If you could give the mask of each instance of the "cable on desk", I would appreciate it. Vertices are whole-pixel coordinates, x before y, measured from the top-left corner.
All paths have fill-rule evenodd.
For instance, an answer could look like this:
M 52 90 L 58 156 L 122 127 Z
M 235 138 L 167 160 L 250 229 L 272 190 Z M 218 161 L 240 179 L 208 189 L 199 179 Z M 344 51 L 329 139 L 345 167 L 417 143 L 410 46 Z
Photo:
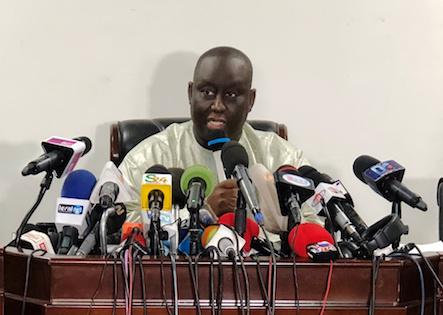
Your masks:
M 238 256 L 240 261 L 242 272 L 244 280 L 245 289 L 246 301 L 246 313 L 249 315 L 250 313 L 250 289 L 249 280 L 246 268 L 245 269 L 244 261 L 243 257 L 239 254 Z
M 332 276 L 333 268 L 333 262 L 331 259 L 328 274 L 327 286 L 323 299 L 322 304 L 322 308 L 320 312 L 320 315 L 323 315 L 325 311 L 328 298 L 330 290 Z
M 420 282 L 421 301 L 420 304 L 420 315 L 424 315 L 425 299 L 425 298 L 424 277 L 422 269 L 420 265 L 410 254 L 406 253 L 394 253 L 387 255 L 390 257 L 400 257 L 405 258 L 409 260 L 415 264 L 417 268 L 419 274 Z
M 254 256 L 250 256 L 256 261 L 256 270 L 258 278 L 260 291 L 263 299 L 264 301 L 265 306 L 267 310 L 267 314 L 269 315 L 270 313 L 270 309 L 269 300 L 266 288 L 264 283 L 263 276 L 262 276 L 260 263 L 259 256 L 257 255 L 252 255 Z
M 368 315 L 374 315 L 375 313 L 376 297 L 376 284 L 377 282 L 380 265 L 382 258 L 378 256 L 374 256 L 372 259 L 371 281 L 371 293 L 369 303 Z
M 299 288 L 296 263 L 296 258 L 294 253 L 292 253 L 293 267 L 293 276 L 295 291 L 296 310 L 296 314 L 298 314 L 300 311 L 300 305 Z M 298 229 L 297 230 L 298 232 Z
M 266 242 L 268 245 L 271 252 L 270 259 L 271 265 L 271 269 L 269 273 L 269 280 L 268 285 L 269 290 L 268 295 L 270 300 L 269 301 L 270 306 L 271 310 L 271 315 L 274 315 L 275 311 L 276 291 L 276 277 L 277 279 L 276 270 L 277 267 L 276 262 L 276 258 L 273 246 L 274 245 L 270 242 L 268 234 L 263 225 L 259 225 L 262 231 L 265 236 Z
M 193 264 L 192 259 L 187 253 L 183 252 L 188 261 L 191 279 L 192 280 L 194 295 L 194 302 L 196 306 L 198 315 L 201 315 L 201 310 L 199 298 L 198 287 L 196 281 L 196 279 Z
M 27 259 L 26 269 L 25 278 L 24 290 L 22 303 L 21 312 L 22 315 L 25 315 L 26 305 L 27 294 L 28 290 L 30 273 L 30 269 L 32 257 L 33 257 L 35 253 L 42 252 L 42 254 L 41 256 L 45 255 L 47 253 L 45 250 L 39 249 L 34 249 L 30 254 Z
M 142 293 L 143 311 L 143 315 L 147 315 L 146 295 L 146 288 L 144 270 L 142 260 L 142 258 L 139 254 L 138 258 L 139 268 L 141 276 L 141 283 Z

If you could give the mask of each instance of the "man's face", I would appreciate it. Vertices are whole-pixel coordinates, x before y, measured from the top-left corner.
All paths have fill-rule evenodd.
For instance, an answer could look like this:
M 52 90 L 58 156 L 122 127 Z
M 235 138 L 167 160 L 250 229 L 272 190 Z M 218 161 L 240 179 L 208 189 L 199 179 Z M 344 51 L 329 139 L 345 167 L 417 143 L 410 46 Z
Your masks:
M 197 140 L 201 145 L 206 146 L 211 134 L 215 131 L 224 131 L 227 136 L 234 140 L 239 140 L 242 130 L 243 125 L 249 112 L 252 108 L 255 98 L 255 90 L 250 88 L 251 75 L 248 67 L 244 60 L 232 57 L 230 58 L 213 56 L 202 59 L 196 70 L 194 76 L 194 82 L 189 82 L 188 95 L 191 108 L 191 115 L 194 125 L 194 134 Z

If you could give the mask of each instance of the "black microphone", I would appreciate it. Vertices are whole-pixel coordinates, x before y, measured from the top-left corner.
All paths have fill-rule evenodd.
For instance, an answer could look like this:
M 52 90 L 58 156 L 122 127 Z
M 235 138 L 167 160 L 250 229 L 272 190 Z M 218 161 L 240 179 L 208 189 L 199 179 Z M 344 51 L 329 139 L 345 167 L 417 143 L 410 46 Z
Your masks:
M 107 209 L 113 207 L 119 193 L 119 186 L 114 182 L 108 181 L 104 183 L 103 183 L 101 187 L 100 186 L 99 197 L 99 202 L 102 208 Z
M 354 174 L 364 183 L 368 185 L 377 193 L 389 201 L 394 202 L 404 202 L 413 208 L 417 208 L 423 211 L 427 211 L 427 204 L 423 201 L 421 197 L 410 190 L 401 183 L 404 176 L 405 168 L 396 162 L 392 160 L 382 162 L 368 155 L 362 155 L 355 160 L 353 166 Z
M 183 209 L 185 207 L 186 203 L 186 196 L 183 192 L 180 184 L 181 178 L 184 172 L 184 169 L 180 168 L 168 168 L 168 171 L 171 173 L 172 177 L 172 204 L 178 206 L 179 209 Z
M 92 147 L 91 140 L 86 137 L 78 137 L 73 139 L 69 139 L 57 137 L 52 137 L 41 143 L 46 153 L 34 160 L 28 163 L 28 164 L 22 171 L 22 176 L 35 175 L 41 172 L 46 171 L 50 172 L 55 171 L 58 178 L 59 178 L 68 173 L 75 167 L 80 157 L 88 153 Z
M 63 226 L 63 228 L 59 238 L 58 249 L 57 254 L 62 255 L 66 255 L 71 247 L 77 245 L 78 241 L 78 238 L 79 234 L 78 229 L 72 226 Z
M 302 177 L 295 167 L 288 165 L 283 165 L 277 169 L 277 170 L 274 174 L 280 207 L 283 216 L 288 216 L 288 230 L 290 230 L 296 225 L 300 224 L 301 218 L 301 213 L 300 209 L 301 205 L 315 193 L 315 188 L 313 180 Z
M 313 197 L 313 203 L 316 203 L 317 196 L 318 197 L 324 198 L 327 209 L 335 223 L 339 226 L 341 231 L 359 243 L 362 241 L 361 235 L 367 228 L 367 226 L 353 208 L 352 200 L 347 198 L 347 193 L 342 184 L 337 181 L 333 181 L 330 176 L 321 173 L 311 166 L 301 166 L 298 171 L 301 175 L 313 180 L 316 187 L 316 192 Z M 337 190 L 341 187 L 340 191 Z M 339 183 L 339 186 L 335 185 Z
M 241 193 L 249 209 L 251 210 L 256 222 L 260 225 L 263 225 L 264 218 L 261 212 L 256 194 L 255 188 L 252 183 L 248 173 L 248 169 L 249 159 L 246 151 L 244 147 L 236 141 L 232 141 L 224 144 L 222 148 L 221 157 L 227 178 L 233 177 L 237 180 Z

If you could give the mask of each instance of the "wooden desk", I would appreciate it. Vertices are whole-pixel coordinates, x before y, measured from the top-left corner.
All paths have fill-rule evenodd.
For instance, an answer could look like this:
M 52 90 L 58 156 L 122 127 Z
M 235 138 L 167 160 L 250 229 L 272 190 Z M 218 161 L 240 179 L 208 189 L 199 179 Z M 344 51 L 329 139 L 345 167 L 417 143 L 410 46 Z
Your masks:
M 90 314 L 112 314 L 113 264 L 97 257 L 83 259 L 75 257 L 49 256 L 33 257 L 31 264 L 26 314 L 87 314 L 90 308 Z M 294 283 L 294 266 L 291 259 L 278 260 L 276 302 L 277 314 L 295 313 L 298 300 L 301 314 L 318 314 L 326 287 L 329 265 L 297 260 L 296 269 L 298 288 L 297 293 Z M 381 263 L 376 288 L 376 314 L 418 314 L 420 296 L 418 272 L 414 264 L 407 261 L 394 260 Z M 342 260 L 334 263 L 326 314 L 367 314 L 372 264 L 368 261 L 354 260 Z M 14 249 L 7 248 L 4 255 L 5 314 L 20 314 L 25 280 L 26 263 L 29 252 L 19 253 Z M 162 304 L 160 268 L 160 261 L 144 257 L 143 261 L 149 314 L 168 314 Z M 187 260 L 180 259 L 177 263 L 180 314 L 195 314 L 193 289 Z M 223 314 L 237 314 L 233 268 L 231 262 L 223 262 Z M 250 291 L 252 314 L 266 314 L 257 274 L 256 263 L 250 259 L 245 261 L 250 285 Z M 209 293 L 209 261 L 202 261 L 198 268 L 200 301 L 203 309 L 203 314 L 210 314 Z M 432 314 L 434 287 L 430 274 L 421 261 L 425 276 L 426 292 L 426 314 Z M 140 274 L 137 267 L 134 294 L 134 314 L 143 314 Z M 164 263 L 166 290 L 168 299 L 172 305 L 172 279 L 169 259 L 165 258 Z M 118 262 L 118 314 L 124 314 L 122 273 Z M 443 264 L 442 257 L 435 255 L 429 258 L 436 269 Z M 263 259 L 261 272 L 266 280 L 268 261 Z M 93 304 L 92 298 L 99 284 L 103 272 L 103 279 Z M 439 268 L 440 276 L 443 272 L 443 268 Z M 440 311 L 443 309 L 439 297 Z M 217 265 L 214 273 L 217 275 Z

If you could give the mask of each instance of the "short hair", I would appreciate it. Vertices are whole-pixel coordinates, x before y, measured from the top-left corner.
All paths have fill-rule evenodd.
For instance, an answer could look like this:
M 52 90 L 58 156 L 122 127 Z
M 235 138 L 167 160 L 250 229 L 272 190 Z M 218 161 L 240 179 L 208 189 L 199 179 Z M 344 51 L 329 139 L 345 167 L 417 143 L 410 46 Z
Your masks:
M 250 80 L 249 84 L 252 84 L 252 80 L 253 70 L 252 64 L 249 58 L 246 54 L 239 50 L 235 48 L 226 46 L 215 47 L 210 49 L 202 54 L 199 58 L 196 64 L 194 71 L 194 79 L 197 70 L 204 59 L 210 57 L 221 57 L 226 59 L 229 58 L 237 58 L 243 61 L 246 65 L 246 66 Z

